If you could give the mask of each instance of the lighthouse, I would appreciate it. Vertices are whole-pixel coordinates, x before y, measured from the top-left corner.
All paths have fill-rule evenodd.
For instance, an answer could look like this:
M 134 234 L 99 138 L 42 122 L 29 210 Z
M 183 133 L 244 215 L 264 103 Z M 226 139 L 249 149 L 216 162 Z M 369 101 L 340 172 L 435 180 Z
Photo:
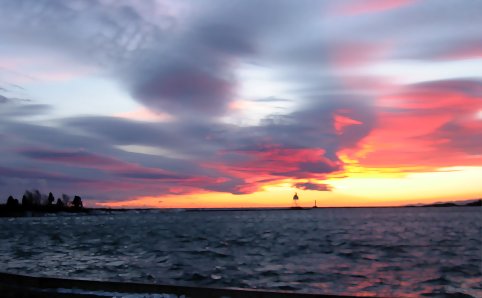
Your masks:
M 295 193 L 293 197 L 293 207 L 298 208 L 299 208 L 298 202 L 299 198 L 296 192 Z

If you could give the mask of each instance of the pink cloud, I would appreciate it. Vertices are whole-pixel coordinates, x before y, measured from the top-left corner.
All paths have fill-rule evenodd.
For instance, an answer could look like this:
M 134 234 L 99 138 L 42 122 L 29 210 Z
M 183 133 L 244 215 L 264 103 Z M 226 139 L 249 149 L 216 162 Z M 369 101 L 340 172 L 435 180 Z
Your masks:
M 202 165 L 205 167 L 212 168 L 224 173 L 228 176 L 235 177 L 244 181 L 237 190 L 242 193 L 251 193 L 260 190 L 262 186 L 281 182 L 287 179 L 304 179 L 308 178 L 321 179 L 325 179 L 327 174 L 341 170 L 342 164 L 338 161 L 333 161 L 326 157 L 324 149 L 314 148 L 283 148 L 273 145 L 260 150 L 249 150 L 235 151 L 235 153 L 244 157 L 244 161 L 234 162 L 229 164 L 221 163 L 211 163 Z
M 33 81 L 52 82 L 68 81 L 80 77 L 84 77 L 92 74 L 96 72 L 97 68 L 91 65 L 79 64 L 73 61 L 62 59 L 58 59 L 58 57 L 41 56 L 37 55 L 25 56 L 17 56 L 13 55 L 6 58 L 0 58 L 0 67 L 9 72 L 8 76 L 8 80 L 17 83 L 29 83 Z
M 117 117 L 135 120 L 142 121 L 161 121 L 159 122 L 169 121 L 173 119 L 173 117 L 172 116 L 168 114 L 150 110 L 150 109 L 143 107 L 142 107 L 135 110 L 128 112 L 115 114 L 114 116 Z
M 336 65 L 336 67 L 351 67 L 369 63 L 369 62 L 380 59 L 388 55 L 393 48 L 393 43 L 387 40 L 377 43 L 369 42 L 349 41 L 334 43 L 330 46 L 330 61 Z
M 355 120 L 351 118 L 338 113 L 337 112 L 334 116 L 334 124 L 336 132 L 339 134 L 343 133 L 346 127 L 353 125 L 358 125 L 362 124 L 362 122 Z
M 369 13 L 373 13 L 396 9 L 413 4 L 416 0 L 361 0 L 341 5 L 338 9 L 338 14 L 345 15 L 356 15 Z
M 378 104 L 381 109 L 378 113 L 378 126 L 361 143 L 371 148 L 370 152 L 360 159 L 361 164 L 368 167 L 388 167 L 417 166 L 429 169 L 452 166 L 482 165 L 482 121 L 473 116 L 482 109 L 482 97 L 481 86 L 479 82 L 453 81 L 442 81 L 404 87 L 400 92 L 379 99 Z
M 445 53 L 436 57 L 437 58 L 441 60 L 457 60 L 474 59 L 478 59 L 482 58 L 482 42 L 478 41 L 476 44 L 468 43 L 461 44 L 454 49 L 454 50 L 449 53 Z

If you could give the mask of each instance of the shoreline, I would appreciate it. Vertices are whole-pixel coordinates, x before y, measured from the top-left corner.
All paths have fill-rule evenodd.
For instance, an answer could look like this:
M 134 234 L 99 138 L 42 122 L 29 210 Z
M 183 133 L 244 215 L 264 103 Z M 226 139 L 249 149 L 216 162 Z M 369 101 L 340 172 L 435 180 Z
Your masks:
M 127 212 L 157 212 L 161 213 L 166 212 L 222 212 L 248 211 L 252 212 L 257 211 L 303 211 L 329 209 L 366 209 L 411 208 L 428 208 L 469 207 L 478 207 L 482 206 L 482 200 L 475 200 L 466 204 L 444 203 L 439 203 L 424 205 L 389 206 L 354 206 L 332 207 L 302 207 L 298 208 L 284 207 L 267 207 L 221 208 L 103 208 L 80 208 L 82 209 L 68 208 L 59 209 L 47 208 L 25 209 L 21 207 L 21 206 L 13 209 L 9 208 L 5 205 L 0 205 L 0 217 L 37 217 L 54 214 L 75 214 L 98 215 Z

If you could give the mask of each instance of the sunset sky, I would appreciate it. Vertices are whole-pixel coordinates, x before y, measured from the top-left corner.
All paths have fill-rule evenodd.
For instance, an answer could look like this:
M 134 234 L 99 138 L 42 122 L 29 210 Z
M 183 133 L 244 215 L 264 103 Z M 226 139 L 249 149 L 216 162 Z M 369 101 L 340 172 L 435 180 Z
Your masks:
M 136 207 L 245 207 L 290 206 L 293 194 L 298 191 L 301 206 L 312 206 L 316 199 L 319 206 L 383 206 L 482 198 L 482 0 L 375 0 L 346 1 L 218 0 L 150 0 L 134 1 L 112 0 L 0 0 L 0 200 L 3 204 L 9 194 L 20 197 L 26 189 L 38 189 L 44 193 L 81 195 L 87 206 Z

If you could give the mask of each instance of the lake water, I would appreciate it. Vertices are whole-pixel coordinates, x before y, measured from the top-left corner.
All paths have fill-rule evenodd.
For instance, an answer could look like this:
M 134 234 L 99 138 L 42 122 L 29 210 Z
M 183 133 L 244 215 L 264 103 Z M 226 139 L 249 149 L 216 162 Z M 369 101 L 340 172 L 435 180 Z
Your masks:
M 48 216 L 33 218 L 0 218 L 0 271 L 45 276 L 105 280 L 145 282 L 202 286 L 254 288 L 315 293 L 397 296 L 419 296 L 423 294 L 461 293 L 482 298 L 482 209 L 478 207 L 457 207 L 453 208 L 367 208 L 260 211 L 146 212 L 130 212 L 98 215 Z

